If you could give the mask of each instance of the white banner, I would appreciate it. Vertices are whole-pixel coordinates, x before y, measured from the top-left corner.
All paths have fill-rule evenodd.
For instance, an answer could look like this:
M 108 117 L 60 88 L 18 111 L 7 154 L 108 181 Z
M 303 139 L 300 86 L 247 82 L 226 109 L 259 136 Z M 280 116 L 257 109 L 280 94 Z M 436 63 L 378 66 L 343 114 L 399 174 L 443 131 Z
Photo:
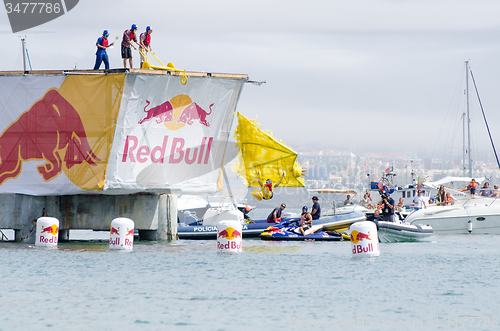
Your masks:
M 241 79 L 190 77 L 186 85 L 180 85 L 178 76 L 158 75 L 151 76 L 128 74 L 126 80 L 123 96 L 108 164 L 105 191 L 135 192 L 139 191 L 162 192 L 174 191 L 184 193 L 212 193 L 217 191 L 221 168 L 238 98 L 245 80 Z

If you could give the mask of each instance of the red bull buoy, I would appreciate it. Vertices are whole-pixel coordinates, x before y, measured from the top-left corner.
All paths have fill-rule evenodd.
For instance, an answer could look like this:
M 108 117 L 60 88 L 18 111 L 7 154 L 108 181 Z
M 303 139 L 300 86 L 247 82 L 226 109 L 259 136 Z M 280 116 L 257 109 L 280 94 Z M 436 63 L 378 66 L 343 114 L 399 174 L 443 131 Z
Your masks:
M 366 257 L 379 256 L 380 253 L 377 228 L 375 223 L 370 221 L 363 221 L 361 222 L 357 222 L 351 225 L 350 229 L 351 231 L 351 245 L 353 257 Z
M 134 231 L 134 221 L 130 219 L 126 218 L 116 218 L 111 222 L 110 233 L 110 240 L 109 245 L 110 249 L 116 249 L 131 250 L 133 249 Z
M 217 225 L 217 247 L 220 252 L 242 252 L 242 224 L 237 221 L 220 221 Z
M 36 238 L 35 245 L 38 246 L 52 247 L 56 247 L 58 243 L 59 225 L 59 219 L 52 217 L 41 217 L 37 219 L 36 232 Z

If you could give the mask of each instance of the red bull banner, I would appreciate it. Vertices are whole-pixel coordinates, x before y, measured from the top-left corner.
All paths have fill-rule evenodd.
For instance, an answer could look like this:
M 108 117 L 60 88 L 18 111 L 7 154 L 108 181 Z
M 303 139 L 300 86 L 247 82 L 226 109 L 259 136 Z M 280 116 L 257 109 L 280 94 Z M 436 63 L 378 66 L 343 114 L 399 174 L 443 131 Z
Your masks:
M 190 78 L 188 85 L 181 85 L 175 77 L 164 75 L 122 74 L 65 76 L 67 75 L 0 76 L 0 109 L 3 119 L 0 123 L 0 194 L 11 193 L 34 195 L 58 195 L 79 194 L 89 191 L 104 194 L 127 194 L 153 190 L 158 193 L 167 193 L 175 190 L 182 193 L 203 192 L 211 193 L 219 190 L 218 181 L 234 112 L 245 79 Z
M 217 192 L 220 188 L 218 182 L 236 106 L 245 79 L 210 79 L 199 77 L 192 77 L 186 85 L 179 84 L 178 77 L 163 76 L 145 77 L 137 75 L 127 75 L 124 97 L 121 104 L 113 146 L 108 166 L 105 189 L 121 188 L 132 191 L 155 190 L 169 190 L 192 194 Z

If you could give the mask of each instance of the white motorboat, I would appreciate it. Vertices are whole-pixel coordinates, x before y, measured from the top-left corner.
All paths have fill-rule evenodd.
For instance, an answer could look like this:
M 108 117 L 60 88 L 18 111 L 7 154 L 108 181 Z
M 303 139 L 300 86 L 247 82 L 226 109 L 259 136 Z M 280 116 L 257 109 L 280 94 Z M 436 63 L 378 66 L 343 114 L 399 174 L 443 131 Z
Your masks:
M 378 229 L 378 235 L 379 241 L 383 243 L 402 242 L 409 242 L 418 241 L 429 237 L 433 235 L 433 230 L 432 226 L 419 224 L 415 225 L 407 223 L 396 223 L 390 222 L 380 221 L 377 223 Z
M 475 199 L 459 200 L 453 205 L 445 206 L 429 206 L 425 209 L 417 210 L 406 217 L 405 222 L 412 224 L 429 224 L 433 229 L 435 234 L 459 234 L 463 233 L 486 234 L 500 234 L 500 201 L 494 198 L 480 197 L 476 197 Z

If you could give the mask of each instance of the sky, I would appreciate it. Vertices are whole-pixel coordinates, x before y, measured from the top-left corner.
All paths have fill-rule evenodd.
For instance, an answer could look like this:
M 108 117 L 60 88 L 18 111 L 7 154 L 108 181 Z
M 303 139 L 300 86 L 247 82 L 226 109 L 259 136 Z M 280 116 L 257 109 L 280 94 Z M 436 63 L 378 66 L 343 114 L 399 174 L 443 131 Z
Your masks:
M 177 68 L 191 71 L 248 74 L 250 80 L 267 82 L 259 86 L 244 84 L 237 110 L 260 124 L 293 148 L 311 150 L 330 147 L 339 150 L 403 152 L 409 155 L 424 152 L 435 158 L 462 152 L 462 132 L 461 115 L 465 110 L 465 61 L 469 60 L 494 141 L 500 144 L 500 64 L 500 36 L 500 1 L 467 0 L 417 0 L 233 1 L 218 0 L 206 1 L 111 1 L 81 0 L 75 8 L 59 18 L 40 26 L 13 34 L 5 10 L 0 10 L 0 35 L 3 41 L 0 71 L 22 70 L 21 36 L 25 36 L 33 70 L 56 69 L 92 69 L 95 59 L 96 41 L 104 29 L 110 30 L 110 39 L 120 35 L 134 23 L 142 33 L 149 24 L 153 30 L 151 46 L 162 63 L 173 62 Z M 490 145 L 473 86 L 470 80 L 470 98 L 472 153 L 481 151 L 492 154 Z M 119 46 L 108 51 L 112 68 L 123 67 Z M 134 52 L 134 66 L 139 67 L 139 55 Z

